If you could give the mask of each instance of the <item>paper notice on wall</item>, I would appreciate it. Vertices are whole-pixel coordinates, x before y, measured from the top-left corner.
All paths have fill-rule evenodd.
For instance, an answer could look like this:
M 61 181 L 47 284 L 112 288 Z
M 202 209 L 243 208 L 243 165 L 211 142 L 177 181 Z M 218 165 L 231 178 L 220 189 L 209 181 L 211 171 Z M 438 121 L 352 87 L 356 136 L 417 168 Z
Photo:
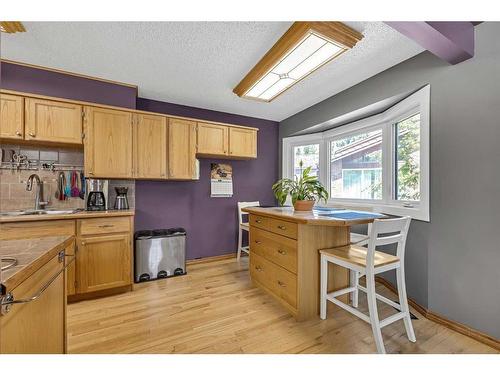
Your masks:
M 211 163 L 211 197 L 233 197 L 232 165 L 227 164 Z

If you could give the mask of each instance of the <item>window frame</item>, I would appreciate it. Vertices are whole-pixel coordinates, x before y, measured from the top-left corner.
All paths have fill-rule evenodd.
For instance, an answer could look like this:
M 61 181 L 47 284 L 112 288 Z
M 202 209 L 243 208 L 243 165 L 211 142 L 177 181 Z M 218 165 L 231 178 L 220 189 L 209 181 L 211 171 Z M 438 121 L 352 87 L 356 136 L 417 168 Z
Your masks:
M 354 208 L 367 208 L 392 215 L 409 216 L 417 220 L 430 221 L 430 173 L 429 169 L 430 149 L 430 86 L 428 85 L 381 113 L 321 133 L 283 138 L 282 177 L 293 178 L 293 147 L 314 144 L 319 144 L 319 179 L 330 193 L 331 191 L 330 161 L 331 157 L 331 142 L 355 134 L 382 129 L 382 199 L 329 198 L 327 206 L 350 206 Z M 420 112 L 420 201 L 397 200 L 395 192 L 396 160 L 395 124 Z

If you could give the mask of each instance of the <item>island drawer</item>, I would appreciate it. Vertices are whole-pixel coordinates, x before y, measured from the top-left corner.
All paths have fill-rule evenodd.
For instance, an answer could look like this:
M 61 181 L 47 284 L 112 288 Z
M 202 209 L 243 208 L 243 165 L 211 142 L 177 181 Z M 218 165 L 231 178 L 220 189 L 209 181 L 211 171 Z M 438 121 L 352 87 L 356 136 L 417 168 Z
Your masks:
M 250 253 L 250 267 L 251 277 L 268 289 L 278 297 L 292 307 L 296 308 L 297 304 L 297 279 L 296 275 L 260 256 L 255 253 Z
M 297 241 L 293 239 L 282 236 L 257 228 L 250 228 L 250 251 L 259 255 L 296 274 L 297 272 Z
M 129 217 L 109 217 L 107 218 L 100 218 L 82 219 L 78 220 L 78 235 L 85 235 L 106 234 L 128 232 L 131 230 L 131 225 Z
M 284 236 L 295 239 L 297 239 L 298 228 L 296 223 L 286 221 L 278 219 L 257 215 L 250 215 L 250 225 L 259 228 Z

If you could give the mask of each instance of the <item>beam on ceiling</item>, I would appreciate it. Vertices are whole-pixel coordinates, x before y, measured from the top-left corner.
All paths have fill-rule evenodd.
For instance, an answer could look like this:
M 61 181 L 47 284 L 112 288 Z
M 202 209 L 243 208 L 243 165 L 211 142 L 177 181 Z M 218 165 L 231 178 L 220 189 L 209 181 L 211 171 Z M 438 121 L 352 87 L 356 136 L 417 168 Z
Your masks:
M 474 57 L 474 24 L 471 22 L 427 22 L 421 21 L 419 22 L 385 22 L 385 23 L 422 46 L 440 58 L 453 65 Z

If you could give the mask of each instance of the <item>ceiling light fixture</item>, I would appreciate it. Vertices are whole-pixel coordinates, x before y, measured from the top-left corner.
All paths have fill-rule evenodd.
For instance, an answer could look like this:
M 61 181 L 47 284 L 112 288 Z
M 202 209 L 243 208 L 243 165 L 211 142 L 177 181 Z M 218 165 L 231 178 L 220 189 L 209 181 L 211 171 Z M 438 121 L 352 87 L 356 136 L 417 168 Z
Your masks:
M 15 21 L 0 21 L 0 31 L 5 33 L 9 33 L 26 32 L 26 30 L 21 22 Z
M 262 101 L 269 102 L 314 71 L 354 46 L 363 38 L 362 34 L 340 22 L 294 22 L 287 31 L 232 91 L 238 96 Z

